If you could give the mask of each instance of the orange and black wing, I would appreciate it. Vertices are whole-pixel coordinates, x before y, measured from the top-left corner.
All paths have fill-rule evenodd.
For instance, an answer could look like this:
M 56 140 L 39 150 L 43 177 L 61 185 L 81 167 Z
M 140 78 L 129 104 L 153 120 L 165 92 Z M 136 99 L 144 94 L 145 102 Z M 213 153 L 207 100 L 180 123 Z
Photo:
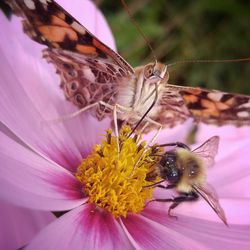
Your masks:
M 126 83 L 128 78 L 134 73 L 133 68 L 121 57 L 98 39 L 61 7 L 55 2 L 51 0 L 9 0 L 7 1 L 12 8 L 15 14 L 23 18 L 23 24 L 24 32 L 33 40 L 48 47 L 43 51 L 43 55 L 48 61 L 54 65 L 61 80 L 61 86 L 66 98 L 80 108 L 87 107 L 92 104 L 101 101 L 114 105 L 116 102 L 116 95 L 120 84 Z M 107 111 L 103 106 L 99 105 L 91 110 L 98 119 L 102 119 Z
M 170 93 L 165 97 L 168 97 L 164 99 L 164 94 L 161 103 L 167 107 L 168 103 L 171 103 L 171 99 L 169 97 L 173 92 L 176 96 L 175 99 L 180 101 L 173 106 L 173 108 L 181 107 L 176 112 L 176 117 L 182 115 L 183 120 L 184 120 L 190 117 L 198 122 L 200 121 L 209 124 L 221 125 L 228 124 L 232 124 L 237 126 L 250 125 L 250 96 L 245 95 L 222 92 L 214 90 L 210 90 L 199 88 L 177 86 L 175 85 L 168 85 L 166 88 L 166 93 Z M 164 110 L 164 106 L 162 109 Z
M 23 24 L 24 32 L 32 39 L 51 48 L 61 49 L 74 52 L 88 56 L 88 57 L 104 59 L 110 62 L 118 65 L 127 73 L 133 73 L 133 69 L 125 60 L 103 43 L 92 34 L 65 10 L 54 1 L 52 0 L 48 1 L 34 0 L 7 0 L 7 2 L 11 7 L 15 14 L 23 18 Z

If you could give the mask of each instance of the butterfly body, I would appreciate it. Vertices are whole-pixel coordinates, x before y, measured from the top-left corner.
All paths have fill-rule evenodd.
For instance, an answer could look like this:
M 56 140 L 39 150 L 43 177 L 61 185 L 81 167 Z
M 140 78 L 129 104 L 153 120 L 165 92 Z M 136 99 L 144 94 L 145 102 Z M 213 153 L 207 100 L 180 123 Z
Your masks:
M 156 100 L 155 104 L 149 112 L 148 117 L 154 120 L 157 115 L 159 107 L 159 101 L 163 92 L 163 90 L 167 84 L 168 77 L 167 68 L 165 65 L 158 63 L 155 65 L 152 63 L 145 66 L 142 66 L 135 68 L 135 72 L 128 82 L 124 84 L 119 84 L 117 97 L 116 102 L 119 106 L 124 107 L 124 111 L 128 112 L 120 112 L 119 117 L 121 120 L 125 121 L 129 124 L 135 125 L 140 119 L 148 110 L 152 104 Z M 160 75 L 155 75 L 152 69 L 157 69 L 157 73 Z
M 100 120 L 112 114 L 112 107 L 118 106 L 118 118 L 130 125 L 135 125 L 154 103 L 144 122 L 149 122 L 149 130 L 160 124 L 166 127 L 172 127 L 190 118 L 196 121 L 220 125 L 224 124 L 245 125 L 250 125 L 250 97 L 238 94 L 231 94 L 217 91 L 198 88 L 186 87 L 169 84 L 169 75 L 166 65 L 156 62 L 133 68 L 118 54 L 105 45 L 74 18 L 55 2 L 51 0 L 7 0 L 15 13 L 23 18 L 24 31 L 33 40 L 47 46 L 42 55 L 54 66 L 61 79 L 61 87 L 66 98 L 81 109 L 89 107 L 92 114 Z

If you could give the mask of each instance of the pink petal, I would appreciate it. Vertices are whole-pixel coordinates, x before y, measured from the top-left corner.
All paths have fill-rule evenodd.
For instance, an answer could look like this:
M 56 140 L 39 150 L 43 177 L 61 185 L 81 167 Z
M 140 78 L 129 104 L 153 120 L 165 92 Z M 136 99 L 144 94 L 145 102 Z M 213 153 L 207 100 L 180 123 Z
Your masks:
M 239 178 L 236 180 L 225 183 L 222 187 L 218 187 L 218 191 L 217 192 L 219 196 L 219 197 L 232 198 L 250 198 L 250 191 L 249 187 L 250 179 L 249 174 L 248 176 L 240 178 Z
M 0 132 L 0 157 L 1 161 L 0 170 L 1 186 L 0 193 L 2 198 L 17 205 L 44 210 L 67 210 L 75 207 L 83 203 L 85 199 L 83 197 L 79 184 L 74 176 L 68 171 L 59 166 L 40 157 L 36 154 L 28 149 L 22 146 L 5 135 Z
M 249 153 L 250 141 L 244 140 L 246 141 L 240 140 L 240 143 L 236 142 L 233 144 L 238 145 L 238 149 L 233 150 L 230 155 L 221 157 L 223 153 L 219 153 L 218 160 L 216 156 L 216 162 L 213 168 L 208 169 L 207 178 L 208 182 L 212 184 L 214 188 L 220 190 L 224 185 L 229 185 L 243 178 L 247 178 L 250 182 L 250 171 L 249 164 L 247 159 Z M 225 144 L 225 151 L 229 148 Z M 239 192 L 237 197 L 241 197 L 241 193 Z M 230 196 L 230 192 L 226 194 Z M 242 188 L 239 186 L 239 191 Z M 223 150 L 223 147 L 220 148 Z M 234 191 L 232 188 L 232 192 Z
M 227 220 L 230 227 L 234 224 L 245 225 L 250 225 L 250 200 L 248 199 L 224 198 L 220 198 L 219 200 L 222 208 L 224 209 Z M 179 205 L 174 211 L 173 213 L 179 215 L 189 216 L 193 218 L 198 218 L 207 221 L 219 222 L 217 223 L 224 225 L 212 209 L 204 200 L 200 199 L 199 201 L 191 203 L 192 202 Z
M 176 208 L 175 215 L 178 215 L 178 219 L 169 218 L 167 214 L 167 207 L 163 204 L 155 204 L 151 206 L 144 210 L 142 214 L 146 217 L 159 223 L 183 235 L 183 236 L 191 239 L 197 241 L 197 244 L 202 244 L 210 249 L 249 249 L 250 244 L 249 231 L 250 227 L 249 222 L 249 215 L 250 211 L 247 204 L 241 203 L 242 209 L 240 210 L 237 208 L 240 204 L 236 202 L 234 207 L 231 207 L 231 209 L 236 209 L 232 213 L 242 216 L 242 221 L 244 217 L 247 219 L 246 223 L 241 224 L 233 223 L 235 222 L 230 223 L 230 221 L 232 218 L 230 214 L 227 214 L 229 218 L 229 228 L 222 223 L 218 223 L 211 221 L 211 216 L 208 214 L 206 217 L 204 214 L 204 219 L 201 219 L 199 215 L 203 212 L 203 208 L 196 206 L 194 202 L 192 206 L 186 205 L 185 210 L 184 208 L 181 216 L 179 212 L 180 208 Z M 184 249 L 188 249 L 189 244 L 187 241 Z M 243 209 L 243 205 L 247 205 L 245 211 Z M 180 240 L 183 240 L 182 235 Z M 225 202 L 223 205 L 227 205 Z M 243 213 L 240 215 L 241 211 Z
M 76 250 L 85 249 L 110 249 L 108 250 L 117 249 L 132 249 L 131 245 L 116 220 L 109 214 L 101 211 L 97 208 L 95 208 L 91 205 L 84 205 L 69 212 L 62 216 L 39 233 L 37 237 L 28 245 L 27 249 L 35 249 L 39 250 L 48 249 L 72 249 Z
M 41 52 L 42 46 L 34 42 L 23 34 L 20 22 L 21 21 L 14 17 L 11 23 L 0 13 L 0 26 L 5 28 L 0 30 L 4 33 L 0 42 L 0 52 L 1 58 L 5 61 L 1 68 L 1 93 L 0 120 L 32 148 L 36 151 L 52 159 L 64 167 L 74 171 L 76 167 L 84 156 L 90 152 L 90 146 L 99 141 L 98 134 L 108 127 L 109 121 L 100 123 L 86 114 L 67 121 L 49 122 L 56 118 L 60 119 L 63 115 L 69 114 L 78 109 L 66 101 L 59 87 L 59 78 L 55 73 L 54 67 L 41 58 Z
M 241 150 L 246 148 L 249 147 L 250 143 L 250 139 L 249 135 L 248 137 L 246 136 L 245 138 L 241 138 L 230 140 L 232 139 L 226 140 L 228 139 L 223 139 L 223 136 L 220 140 L 218 155 L 216 156 L 216 160 L 219 161 L 222 159 L 226 158 L 230 158 L 232 160 L 236 157 L 233 157 L 235 153 L 239 154 Z M 243 154 L 242 155 L 243 157 Z
M 136 249 L 204 249 L 202 244 L 197 243 L 190 238 L 184 236 L 178 232 L 175 231 L 152 220 L 140 215 L 130 215 L 125 219 L 121 219 L 124 225 L 124 229 L 127 230 L 128 235 L 135 241 L 134 245 Z
M 220 226 L 220 224 L 224 225 L 222 222 L 209 205 L 201 198 L 198 201 L 182 203 L 173 210 L 172 211 L 172 215 L 176 215 L 178 218 L 178 222 L 184 216 L 188 217 L 195 219 L 201 219 L 205 221 L 217 222 Z M 221 206 L 225 212 L 229 226 L 230 228 L 233 224 L 246 225 L 250 225 L 250 220 L 249 216 L 250 212 L 249 206 L 250 206 L 250 199 L 241 199 L 231 198 L 233 199 L 225 198 L 221 198 L 219 199 Z M 146 207 L 142 214 L 157 212 L 164 216 L 166 220 L 172 221 L 176 219 L 170 218 L 167 213 L 170 203 L 153 202 Z
M 62 124 L 58 124 L 57 128 L 49 126 L 45 126 L 42 122 L 45 120 L 40 113 L 35 108 L 29 98 L 18 83 L 18 79 L 13 76 L 15 76 L 5 62 L 1 68 L 3 71 L 1 78 L 4 82 L 0 91 L 1 93 L 0 118 L 2 122 L 29 145 L 39 151 L 50 153 L 49 157 L 65 166 L 75 163 L 80 161 L 81 157 L 79 152 L 65 129 L 62 128 Z M 62 158 L 61 154 L 65 155 L 66 160 Z M 59 141 L 59 139 L 64 141 Z
M 1 249 L 18 249 L 24 246 L 43 228 L 51 222 L 55 220 L 55 216 L 50 212 L 46 212 L 36 211 L 19 207 L 14 206 L 6 203 L 1 202 L 0 209 L 0 232 L 1 230 L 0 239 L 0 245 Z

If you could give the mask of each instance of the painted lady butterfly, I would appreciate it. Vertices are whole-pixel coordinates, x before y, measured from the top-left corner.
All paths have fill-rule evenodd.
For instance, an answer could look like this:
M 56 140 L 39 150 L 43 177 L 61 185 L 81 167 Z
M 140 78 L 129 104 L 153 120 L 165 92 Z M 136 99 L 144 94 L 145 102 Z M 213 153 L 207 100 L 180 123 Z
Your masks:
M 145 121 L 151 121 L 153 128 L 157 123 L 167 127 L 171 127 L 191 117 L 196 121 L 201 121 L 205 123 L 221 125 L 223 124 L 250 125 L 250 97 L 245 95 L 227 93 L 199 88 L 185 87 L 167 84 L 169 76 L 167 66 L 160 63 L 151 63 L 147 65 L 133 68 L 120 56 L 100 41 L 55 2 L 51 0 L 8 0 L 9 4 L 17 15 L 23 17 L 23 23 L 24 31 L 35 41 L 48 46 L 43 52 L 43 56 L 56 67 L 57 72 L 61 78 L 61 87 L 67 99 L 80 108 L 91 107 L 91 112 L 100 120 L 113 112 L 106 106 L 112 107 L 116 104 L 118 108 L 118 118 L 131 125 L 136 124 L 154 102 L 154 104 Z

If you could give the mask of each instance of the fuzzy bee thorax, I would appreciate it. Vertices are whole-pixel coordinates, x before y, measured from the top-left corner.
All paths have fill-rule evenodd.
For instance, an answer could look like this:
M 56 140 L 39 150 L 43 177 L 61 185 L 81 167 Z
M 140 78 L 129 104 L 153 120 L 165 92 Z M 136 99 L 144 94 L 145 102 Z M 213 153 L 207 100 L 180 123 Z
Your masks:
M 176 164 L 182 174 L 180 179 L 176 186 L 177 191 L 182 192 L 188 193 L 192 191 L 192 187 L 193 185 L 198 186 L 202 186 L 204 185 L 206 176 L 204 163 L 201 158 L 197 156 L 192 152 L 186 149 L 179 148 L 175 151 L 177 152 Z

